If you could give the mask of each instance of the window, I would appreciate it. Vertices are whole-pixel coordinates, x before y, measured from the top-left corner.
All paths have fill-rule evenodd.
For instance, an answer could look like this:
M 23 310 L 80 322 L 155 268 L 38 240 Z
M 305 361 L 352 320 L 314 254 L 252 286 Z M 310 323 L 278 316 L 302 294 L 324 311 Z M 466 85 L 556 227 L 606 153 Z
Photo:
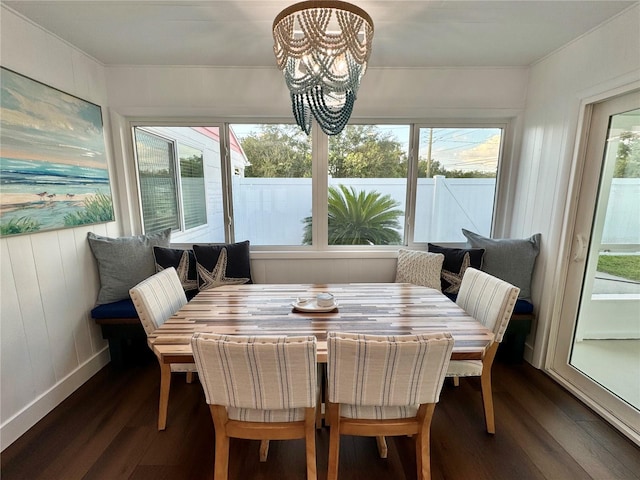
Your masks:
M 360 246 L 379 247 L 464 242 L 463 228 L 489 237 L 491 233 L 504 126 L 487 124 L 467 125 L 447 125 L 387 124 L 377 123 L 349 124 L 338 136 L 327 136 L 317 128 L 308 137 L 296 125 L 282 123 L 222 124 L 215 126 L 160 126 L 140 125 L 134 128 L 142 215 L 145 231 L 151 232 L 171 226 L 173 242 L 217 242 L 249 240 L 254 248 L 319 250 Z
M 134 134 L 140 198 L 144 231 L 150 233 L 172 227 L 172 241 L 197 242 L 225 242 L 222 169 L 219 127 L 147 126 L 135 126 Z
M 329 183 L 328 192 L 328 245 L 404 245 L 404 222 L 406 205 L 409 139 L 410 125 L 349 125 L 338 135 L 329 137 L 328 162 Z
M 206 224 L 206 212 L 204 180 L 203 155 L 202 151 L 186 145 L 179 145 L 178 149 L 180 168 L 180 177 L 182 193 L 184 218 L 185 230 Z
M 496 182 L 502 135 L 502 129 L 485 127 L 462 128 L 420 127 L 418 131 L 418 156 L 414 232 L 414 242 L 464 242 L 465 238 L 461 232 L 462 228 L 487 236 L 491 234 L 495 198 Z
M 311 150 L 311 140 L 296 125 L 278 124 L 231 124 L 230 133 L 238 142 L 237 154 L 242 155 L 246 162 L 243 174 L 234 174 L 232 178 L 233 224 L 235 239 L 240 240 L 249 239 L 252 245 L 273 246 L 298 246 L 308 243 L 305 231 L 305 222 L 310 221 L 312 213 Z M 232 141 L 232 158 L 234 153 Z
M 174 151 L 175 150 L 173 142 L 136 128 L 136 147 L 137 151 L 139 184 L 145 232 L 151 233 L 163 230 L 167 228 L 178 229 L 179 225 Z

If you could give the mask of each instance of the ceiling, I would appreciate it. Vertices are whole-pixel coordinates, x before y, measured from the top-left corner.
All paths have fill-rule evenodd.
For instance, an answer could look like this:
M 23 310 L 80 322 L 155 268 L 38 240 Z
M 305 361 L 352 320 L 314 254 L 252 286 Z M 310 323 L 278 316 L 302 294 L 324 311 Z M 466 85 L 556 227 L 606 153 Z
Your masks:
M 297 1 L 277 0 L 265 1 L 247 0 L 194 1 L 190 0 L 47 0 L 0 0 L 3 4 L 84 51 L 105 65 L 170 65 L 260 67 L 275 67 L 271 29 L 272 21 L 279 11 Z M 484 1 L 430 0 L 397 1 L 351 0 L 371 15 L 375 26 L 373 49 L 369 64 L 373 68 L 393 67 L 528 66 L 638 2 L 610 0 L 549 0 L 537 1 L 515 0 Z

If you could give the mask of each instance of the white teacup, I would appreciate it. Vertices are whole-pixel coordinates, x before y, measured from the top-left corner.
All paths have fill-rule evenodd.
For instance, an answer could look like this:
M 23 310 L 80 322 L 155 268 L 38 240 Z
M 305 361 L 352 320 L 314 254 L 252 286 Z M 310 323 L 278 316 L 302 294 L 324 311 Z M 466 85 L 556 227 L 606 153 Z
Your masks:
M 335 301 L 334 296 L 330 293 L 319 293 L 316 297 L 316 302 L 317 306 L 322 308 L 334 306 L 335 305 Z

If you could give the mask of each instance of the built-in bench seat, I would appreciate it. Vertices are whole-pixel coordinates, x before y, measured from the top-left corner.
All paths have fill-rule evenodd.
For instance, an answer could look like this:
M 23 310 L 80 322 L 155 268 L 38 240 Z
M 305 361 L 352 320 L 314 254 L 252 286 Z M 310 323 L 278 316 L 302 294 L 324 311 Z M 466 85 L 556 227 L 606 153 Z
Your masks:
M 91 316 L 101 328 L 103 338 L 108 340 L 111 359 L 112 364 L 117 367 L 121 367 L 125 365 L 126 361 L 127 351 L 140 345 L 146 343 L 146 335 L 131 299 L 126 299 L 116 302 L 99 305 L 91 311 Z M 144 347 L 143 350 L 149 350 Z

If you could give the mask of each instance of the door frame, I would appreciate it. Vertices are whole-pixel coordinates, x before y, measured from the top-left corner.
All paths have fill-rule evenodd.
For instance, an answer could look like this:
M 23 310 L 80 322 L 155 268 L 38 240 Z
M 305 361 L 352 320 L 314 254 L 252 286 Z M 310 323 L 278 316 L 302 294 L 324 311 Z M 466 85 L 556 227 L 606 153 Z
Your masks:
M 638 445 L 640 445 L 640 431 L 630 426 L 637 421 L 638 416 L 637 411 L 569 364 L 570 349 L 566 342 L 573 342 L 573 333 L 578 318 L 563 318 L 563 305 L 569 279 L 569 269 L 573 256 L 581 246 L 575 243 L 578 207 L 581 197 L 584 175 L 596 176 L 599 185 L 600 172 L 585 171 L 587 164 L 588 144 L 590 137 L 594 109 L 597 105 L 640 90 L 640 81 L 635 81 L 623 86 L 583 99 L 580 105 L 579 122 L 567 198 L 567 206 L 563 223 L 559 253 L 555 276 L 558 280 L 558 292 L 554 301 L 544 368 L 547 373 Z M 567 330 L 572 331 L 567 339 Z

